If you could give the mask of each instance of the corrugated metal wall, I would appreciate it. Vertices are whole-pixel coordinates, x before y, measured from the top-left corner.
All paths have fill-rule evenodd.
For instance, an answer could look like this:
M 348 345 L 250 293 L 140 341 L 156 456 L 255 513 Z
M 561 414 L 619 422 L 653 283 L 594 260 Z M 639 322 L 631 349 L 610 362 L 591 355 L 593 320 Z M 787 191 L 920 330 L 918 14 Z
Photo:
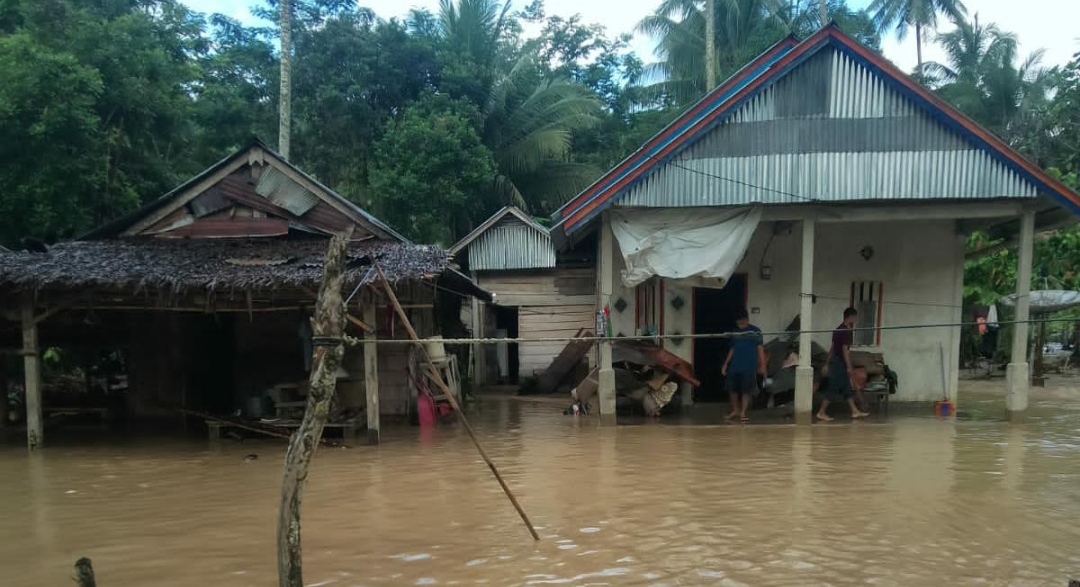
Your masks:
M 869 70 L 833 49 L 821 52 L 751 99 L 708 135 L 634 187 L 618 202 L 617 206 L 674 207 L 822 201 L 897 200 L 987 198 L 1034 198 L 1037 188 L 921 111 Z
M 475 271 L 537 269 L 554 268 L 556 264 L 556 255 L 550 236 L 541 233 L 515 218 L 507 217 L 495 226 L 489 229 L 467 247 L 469 269 Z

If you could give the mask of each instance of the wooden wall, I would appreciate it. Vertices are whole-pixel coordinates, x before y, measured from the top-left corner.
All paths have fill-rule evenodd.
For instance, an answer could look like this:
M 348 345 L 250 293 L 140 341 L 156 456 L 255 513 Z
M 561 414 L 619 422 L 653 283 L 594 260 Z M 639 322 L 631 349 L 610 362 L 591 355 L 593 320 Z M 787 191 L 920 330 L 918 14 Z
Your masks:
M 594 268 L 560 268 L 553 271 L 519 272 L 486 272 L 478 275 L 478 283 L 484 288 L 495 293 L 498 306 L 518 307 L 519 337 L 524 338 L 543 338 L 572 337 L 582 328 L 595 329 L 595 292 L 596 284 Z M 546 368 L 565 346 L 565 342 L 539 342 L 519 344 L 519 378 L 532 377 Z

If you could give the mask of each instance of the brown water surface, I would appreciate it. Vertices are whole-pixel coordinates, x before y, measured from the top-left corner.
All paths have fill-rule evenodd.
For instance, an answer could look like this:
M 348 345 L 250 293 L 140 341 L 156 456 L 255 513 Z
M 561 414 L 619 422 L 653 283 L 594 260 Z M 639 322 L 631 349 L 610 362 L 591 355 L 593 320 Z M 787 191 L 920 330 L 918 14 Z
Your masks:
M 476 428 L 544 539 L 534 544 L 459 427 L 450 426 L 421 437 L 415 428 L 394 431 L 380 448 L 321 449 L 312 472 L 302 515 L 307 585 L 729 585 L 1031 585 L 1064 586 L 1069 575 L 1080 576 L 1080 401 L 1057 399 L 1034 403 L 1029 421 L 1020 425 L 979 417 L 954 421 L 895 415 L 887 421 L 796 426 L 684 426 L 657 424 L 603 428 L 559 414 L 555 405 L 488 399 L 472 412 Z M 72 563 L 80 556 L 92 557 L 101 587 L 206 585 L 275 586 L 275 539 L 283 444 L 259 441 L 226 444 L 215 452 L 199 441 L 131 440 L 55 446 L 31 457 L 17 444 L 0 449 L 0 545 L 0 585 L 70 586 Z M 1004 413 L 998 400 L 976 399 L 964 405 L 975 415 Z M 254 451 L 261 458 L 245 463 L 243 456 Z

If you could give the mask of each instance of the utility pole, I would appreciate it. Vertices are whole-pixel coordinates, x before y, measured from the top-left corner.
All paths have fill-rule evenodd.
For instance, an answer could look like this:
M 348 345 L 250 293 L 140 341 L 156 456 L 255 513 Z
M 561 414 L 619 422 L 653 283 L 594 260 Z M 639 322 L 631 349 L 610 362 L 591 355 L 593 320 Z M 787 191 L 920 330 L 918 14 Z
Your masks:
M 280 44 L 281 42 L 279 113 L 279 138 L 278 151 L 282 158 L 289 160 L 291 125 L 291 0 L 280 0 Z

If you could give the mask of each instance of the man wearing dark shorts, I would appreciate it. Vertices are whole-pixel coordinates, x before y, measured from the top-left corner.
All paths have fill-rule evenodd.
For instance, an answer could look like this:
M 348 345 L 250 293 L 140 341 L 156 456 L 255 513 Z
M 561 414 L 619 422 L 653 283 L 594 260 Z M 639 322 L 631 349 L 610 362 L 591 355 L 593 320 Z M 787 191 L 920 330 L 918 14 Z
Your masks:
M 736 320 L 737 329 L 731 341 L 730 349 L 723 363 L 721 372 L 724 377 L 724 387 L 729 394 L 731 405 L 731 412 L 728 416 L 729 420 L 739 416 L 743 422 L 749 421 L 747 413 L 753 394 L 758 388 L 758 373 L 763 375 L 766 363 L 761 332 L 757 327 L 750 324 L 748 314 L 744 309 L 739 311 Z
M 829 421 L 833 420 L 825 413 L 830 402 L 841 402 L 846 401 L 851 411 L 851 417 L 856 420 L 870 415 L 859 410 L 854 400 L 851 379 L 853 368 L 850 357 L 850 348 L 853 343 L 853 331 L 857 317 L 857 311 L 853 308 L 846 308 L 843 321 L 833 332 L 828 366 L 827 381 L 823 399 L 817 414 L 818 420 Z

